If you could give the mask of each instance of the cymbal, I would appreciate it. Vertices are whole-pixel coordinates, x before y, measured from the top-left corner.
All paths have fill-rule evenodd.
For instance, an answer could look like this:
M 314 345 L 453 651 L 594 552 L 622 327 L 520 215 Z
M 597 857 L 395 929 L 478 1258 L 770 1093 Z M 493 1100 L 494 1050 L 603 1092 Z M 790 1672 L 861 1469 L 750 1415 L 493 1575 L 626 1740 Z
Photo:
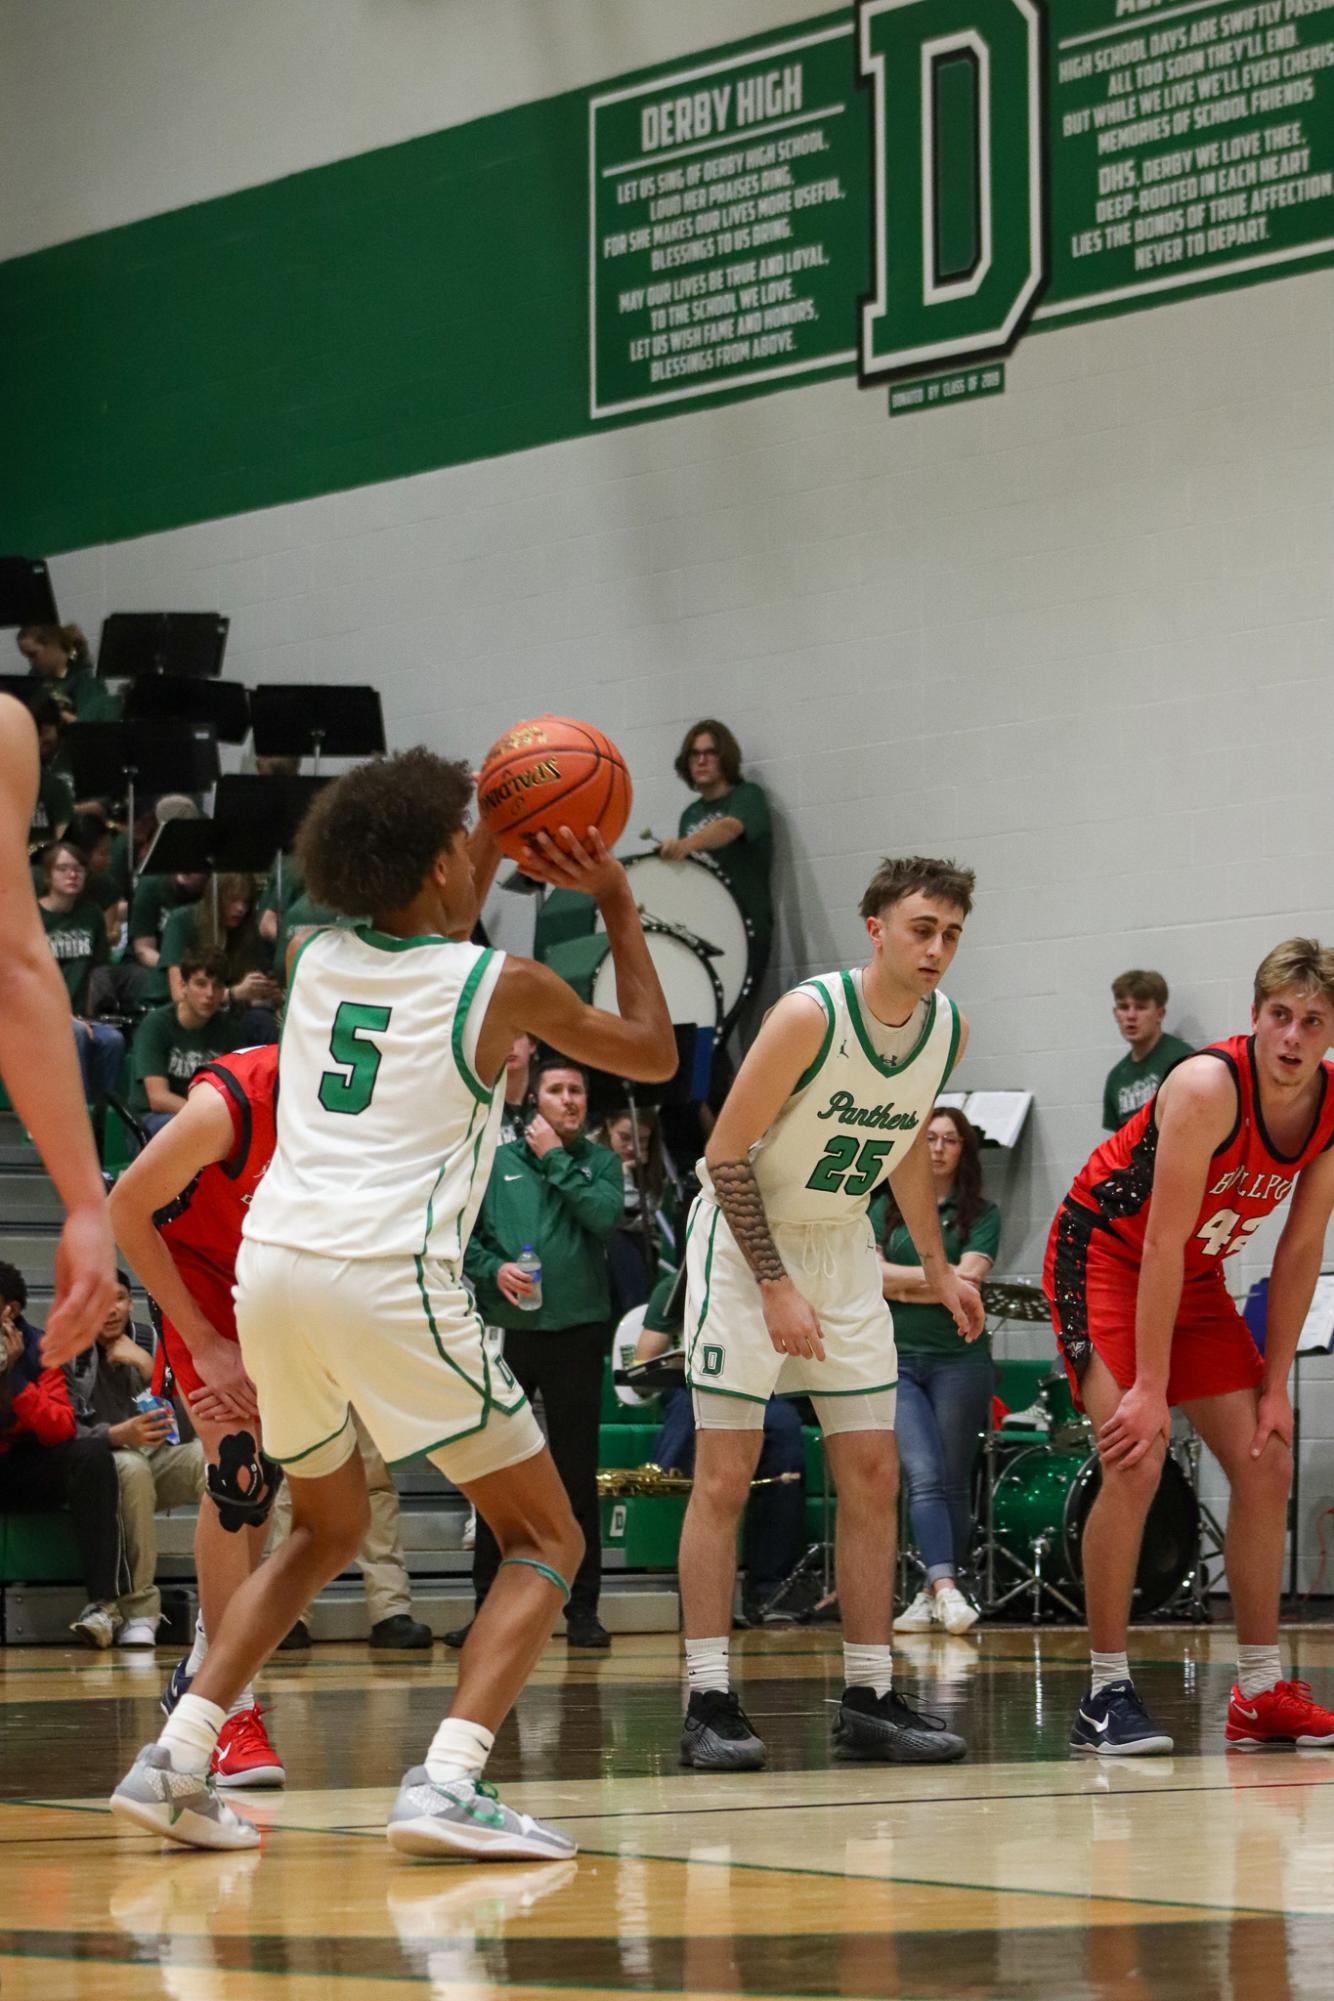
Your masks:
M 1050 1309 L 1042 1285 L 1030 1279 L 1017 1277 L 1004 1277 L 984 1280 L 979 1287 L 983 1304 L 988 1313 L 1009 1321 L 1047 1324 L 1050 1320 Z

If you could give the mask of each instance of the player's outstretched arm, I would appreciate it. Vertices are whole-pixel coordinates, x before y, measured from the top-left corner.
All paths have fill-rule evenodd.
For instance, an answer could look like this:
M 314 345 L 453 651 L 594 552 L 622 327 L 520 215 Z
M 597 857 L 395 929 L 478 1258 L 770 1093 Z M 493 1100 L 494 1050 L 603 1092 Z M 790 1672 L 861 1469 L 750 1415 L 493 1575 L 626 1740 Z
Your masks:
M 818 1316 L 793 1282 L 774 1243 L 759 1186 L 748 1153 L 771 1125 L 807 1068 L 816 1060 L 825 1032 L 825 1010 L 814 997 L 795 992 L 784 996 L 769 1013 L 743 1062 L 709 1138 L 705 1156 L 717 1201 L 760 1289 L 766 1327 L 777 1352 L 824 1358 Z
M 1098 1437 L 1102 1458 L 1128 1467 L 1144 1456 L 1156 1436 L 1169 1436 L 1170 1418 L 1166 1399 L 1172 1337 L 1183 1284 L 1186 1243 L 1197 1226 L 1212 1156 L 1232 1128 L 1237 1106 L 1236 1085 L 1226 1066 L 1213 1057 L 1187 1059 L 1171 1073 L 1158 1094 L 1155 1114 L 1159 1130 L 1136 1307 L 1136 1380 Z
M 30 1131 L 67 1211 L 57 1255 L 55 1302 L 46 1325 L 42 1357 L 49 1367 L 68 1361 L 91 1344 L 113 1301 L 115 1260 L 100 1168 L 86 1112 L 66 991 L 42 928 L 32 889 L 26 846 L 38 782 L 37 736 L 31 716 L 16 700 L 0 695 L 0 938 L 0 1071 L 16 1112 Z
M 1290 1446 L 1293 1438 L 1293 1416 L 1286 1383 L 1323 1261 L 1326 1234 L 1334 1204 L 1334 1151 L 1325 1151 L 1301 1172 L 1272 1266 L 1268 1294 L 1264 1373 L 1252 1455 L 1258 1457 L 1271 1432 L 1277 1432 Z
M 616 974 L 619 1016 L 588 1006 L 550 969 L 526 959 L 507 957 L 487 1012 L 478 1045 L 479 1074 L 489 1080 L 497 1076 L 515 1034 L 523 1031 L 541 1038 L 562 1054 L 615 1075 L 646 1082 L 666 1081 L 674 1075 L 678 1060 L 669 1010 L 644 938 L 641 921 L 624 868 L 608 851 L 594 829 L 580 842 L 563 827 L 564 851 L 542 833 L 531 846 L 524 870 L 542 880 L 594 896 L 605 923 Z
M 209 1392 L 223 1401 L 205 1415 L 257 1417 L 257 1400 L 235 1343 L 222 1338 L 202 1312 L 185 1283 L 154 1220 L 207 1166 L 226 1159 L 235 1143 L 231 1114 L 219 1091 L 203 1084 L 193 1089 L 182 1110 L 158 1132 L 118 1179 L 108 1203 L 116 1239 L 146 1288 L 183 1339 Z

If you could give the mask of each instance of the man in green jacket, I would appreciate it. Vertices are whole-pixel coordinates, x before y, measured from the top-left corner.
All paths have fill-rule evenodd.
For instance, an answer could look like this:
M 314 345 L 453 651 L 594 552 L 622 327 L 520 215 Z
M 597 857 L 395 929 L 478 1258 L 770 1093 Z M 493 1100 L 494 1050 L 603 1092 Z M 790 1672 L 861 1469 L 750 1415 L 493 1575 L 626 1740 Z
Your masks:
M 609 1348 L 611 1309 L 605 1245 L 622 1215 L 623 1179 L 620 1158 L 586 1138 L 587 1082 L 582 1068 L 555 1056 L 540 1064 L 536 1080 L 537 1111 L 520 1136 L 497 1147 L 491 1177 L 466 1253 L 464 1265 L 484 1321 L 503 1330 L 504 1363 L 532 1400 L 541 1393 L 550 1448 L 585 1540 L 585 1555 L 574 1580 L 566 1615 L 567 1637 L 572 1646 L 604 1648 L 611 1642 L 597 1615 L 601 1575 L 600 1511 L 596 1482 L 604 1361 Z M 478 1516 L 472 1578 L 479 1608 L 500 1564 L 497 1544 Z M 538 1305 L 532 1303 L 536 1288 L 517 1261 L 529 1246 L 542 1264 Z M 445 1635 L 450 1644 L 461 1645 L 467 1628 Z

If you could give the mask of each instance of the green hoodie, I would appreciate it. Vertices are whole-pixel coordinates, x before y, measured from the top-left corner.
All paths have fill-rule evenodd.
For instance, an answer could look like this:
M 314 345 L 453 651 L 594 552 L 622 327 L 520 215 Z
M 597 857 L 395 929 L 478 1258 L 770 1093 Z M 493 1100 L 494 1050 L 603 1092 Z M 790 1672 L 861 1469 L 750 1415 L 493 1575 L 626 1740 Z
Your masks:
M 612 1315 L 604 1244 L 621 1220 L 624 1176 L 618 1155 L 581 1137 L 540 1157 L 521 1139 L 498 1146 L 489 1183 L 465 1254 L 464 1271 L 475 1287 L 479 1311 L 489 1324 L 548 1332 L 608 1320 Z M 503 1263 L 515 1261 L 529 1244 L 542 1263 L 542 1307 L 528 1312 L 511 1304 L 498 1289 L 495 1276 Z

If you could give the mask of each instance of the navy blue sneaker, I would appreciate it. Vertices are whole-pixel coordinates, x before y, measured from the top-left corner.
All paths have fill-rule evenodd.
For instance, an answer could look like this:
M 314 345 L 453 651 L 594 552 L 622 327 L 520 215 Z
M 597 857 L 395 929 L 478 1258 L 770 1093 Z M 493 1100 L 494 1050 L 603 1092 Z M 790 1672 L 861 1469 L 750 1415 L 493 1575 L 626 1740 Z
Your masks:
M 1171 1753 L 1174 1740 L 1155 1725 L 1142 1704 L 1130 1679 L 1109 1684 L 1097 1693 L 1086 1693 L 1078 1706 L 1070 1738 L 1071 1749 L 1109 1756 L 1136 1756 Z
M 183 1658 L 176 1663 L 160 1698 L 160 1707 L 164 1716 L 169 1717 L 181 1699 L 190 1689 L 192 1678 L 187 1672 L 187 1658 Z

